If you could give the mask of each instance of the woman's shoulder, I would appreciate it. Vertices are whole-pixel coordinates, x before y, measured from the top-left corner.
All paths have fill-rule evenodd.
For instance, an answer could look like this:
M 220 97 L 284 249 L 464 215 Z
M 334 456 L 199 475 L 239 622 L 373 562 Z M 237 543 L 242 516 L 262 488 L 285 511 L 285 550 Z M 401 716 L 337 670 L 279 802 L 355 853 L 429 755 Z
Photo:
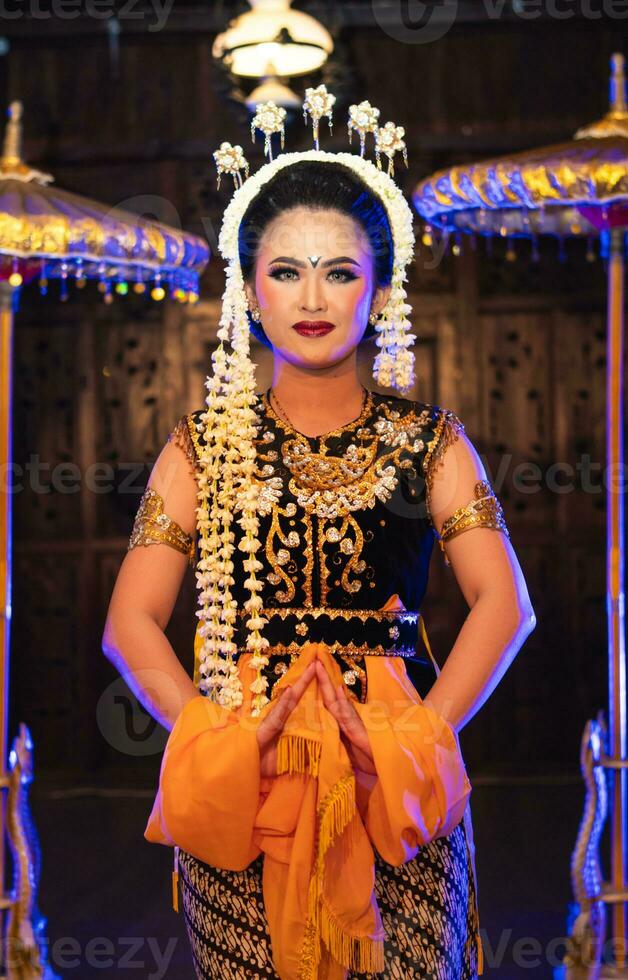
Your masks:
M 377 418 L 374 424 L 381 438 L 392 445 L 404 444 L 411 447 L 419 462 L 428 493 L 433 483 L 434 474 L 446 451 L 465 431 L 464 423 L 456 412 L 446 406 L 390 394 L 382 394 L 372 391 Z
M 203 441 L 203 425 L 201 419 L 206 409 L 201 408 L 180 417 L 169 434 L 168 441 L 172 442 L 179 446 L 185 454 L 192 466 L 196 469 L 202 452 Z
M 408 424 L 412 423 L 419 432 L 431 433 L 438 441 L 446 429 L 458 432 L 464 431 L 464 424 L 458 415 L 451 409 L 442 405 L 404 397 L 398 395 L 388 394 L 372 391 L 373 404 L 377 414 L 383 419 L 399 426 L 403 423 Z M 380 423 L 380 428 L 386 428 L 385 424 Z
M 181 448 L 192 463 L 197 466 L 203 453 L 206 442 L 204 437 L 205 431 L 205 416 L 207 412 L 207 405 L 183 415 L 178 419 L 168 437 L 169 441 L 173 441 Z M 258 395 L 255 402 L 259 402 L 260 396 Z

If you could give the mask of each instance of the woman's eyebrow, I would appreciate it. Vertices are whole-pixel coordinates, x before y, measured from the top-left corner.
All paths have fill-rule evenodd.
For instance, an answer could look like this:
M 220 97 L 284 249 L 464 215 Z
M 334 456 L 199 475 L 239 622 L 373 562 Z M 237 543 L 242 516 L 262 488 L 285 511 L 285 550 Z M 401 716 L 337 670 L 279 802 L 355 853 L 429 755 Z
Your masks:
M 360 263 L 355 259 L 348 256 L 342 256 L 327 260 L 320 265 L 323 267 L 327 267 L 335 263 L 346 262 L 359 266 Z M 306 268 L 306 263 L 294 258 L 285 256 L 280 256 L 273 259 L 269 264 L 270 265 L 279 262 L 288 262 L 302 268 Z

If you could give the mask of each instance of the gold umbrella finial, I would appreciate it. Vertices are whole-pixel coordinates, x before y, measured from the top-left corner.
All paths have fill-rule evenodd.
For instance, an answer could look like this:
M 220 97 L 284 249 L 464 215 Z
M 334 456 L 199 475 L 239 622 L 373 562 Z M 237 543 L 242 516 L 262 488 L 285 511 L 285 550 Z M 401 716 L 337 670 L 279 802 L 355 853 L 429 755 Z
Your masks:
M 618 114 L 625 117 L 627 111 L 626 88 L 626 82 L 624 69 L 625 61 L 623 54 L 616 53 L 611 56 L 611 65 L 612 71 L 610 85 L 610 115 Z
M 28 182 L 34 181 L 43 185 L 53 182 L 53 176 L 36 170 L 24 163 L 21 156 L 22 148 L 22 125 L 23 105 L 20 100 L 13 100 L 7 109 L 8 121 L 4 136 L 2 156 L 0 158 L 0 177 L 16 179 Z
M 626 83 L 624 67 L 625 62 L 624 57 L 621 53 L 614 53 L 611 57 L 610 100 L 609 111 L 604 118 L 579 129 L 574 135 L 574 139 L 603 138 L 616 136 L 623 137 L 628 137 L 628 110 L 626 96 Z
M 11 102 L 8 111 L 9 121 L 6 128 L 4 139 L 2 159 L 2 163 L 8 166 L 15 166 L 22 163 L 21 156 L 22 128 L 21 122 L 23 105 L 21 101 L 16 100 Z

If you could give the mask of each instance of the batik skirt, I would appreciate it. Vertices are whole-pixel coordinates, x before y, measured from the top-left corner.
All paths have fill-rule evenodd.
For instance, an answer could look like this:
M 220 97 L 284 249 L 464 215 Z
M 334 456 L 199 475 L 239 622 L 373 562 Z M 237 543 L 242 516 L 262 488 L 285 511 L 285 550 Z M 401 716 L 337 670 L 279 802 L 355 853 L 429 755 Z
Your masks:
M 384 942 L 385 974 L 349 973 L 349 980 L 369 980 L 383 976 L 391 980 L 477 980 L 477 937 L 479 927 L 472 860 L 463 819 L 447 837 L 437 838 L 420 848 L 415 858 L 399 866 L 388 865 L 375 850 L 375 891 L 387 937 Z M 250 978 L 278 978 L 273 966 L 262 891 L 263 853 L 241 872 L 215 869 L 180 848 L 178 858 L 183 910 L 196 978 L 203 980 L 246 980 Z

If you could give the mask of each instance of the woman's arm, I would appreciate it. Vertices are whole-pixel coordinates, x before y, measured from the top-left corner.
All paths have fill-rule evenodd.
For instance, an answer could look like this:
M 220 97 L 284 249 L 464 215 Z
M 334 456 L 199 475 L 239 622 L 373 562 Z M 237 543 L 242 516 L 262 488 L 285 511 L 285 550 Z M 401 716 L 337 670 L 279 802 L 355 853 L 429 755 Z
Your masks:
M 445 545 L 448 559 L 470 610 L 438 678 L 424 699 L 458 731 L 471 719 L 495 688 L 536 623 L 535 616 L 521 568 L 507 535 L 501 531 L 481 526 L 471 528 L 448 540 Z M 446 519 L 473 499 L 476 481 L 487 479 L 483 465 L 474 447 L 464 432 L 460 432 L 455 442 L 447 448 L 434 472 L 429 504 L 432 520 L 439 534 Z
M 148 712 L 162 725 L 170 731 L 185 704 L 199 692 L 178 658 L 164 633 L 172 612 L 188 562 L 186 555 L 165 543 L 136 546 L 128 551 L 122 563 L 111 598 L 102 640 L 102 649 Z M 174 442 L 168 441 L 155 463 L 148 484 L 163 497 L 163 512 L 179 525 L 186 534 L 194 535 L 196 528 L 197 484 L 186 455 Z

